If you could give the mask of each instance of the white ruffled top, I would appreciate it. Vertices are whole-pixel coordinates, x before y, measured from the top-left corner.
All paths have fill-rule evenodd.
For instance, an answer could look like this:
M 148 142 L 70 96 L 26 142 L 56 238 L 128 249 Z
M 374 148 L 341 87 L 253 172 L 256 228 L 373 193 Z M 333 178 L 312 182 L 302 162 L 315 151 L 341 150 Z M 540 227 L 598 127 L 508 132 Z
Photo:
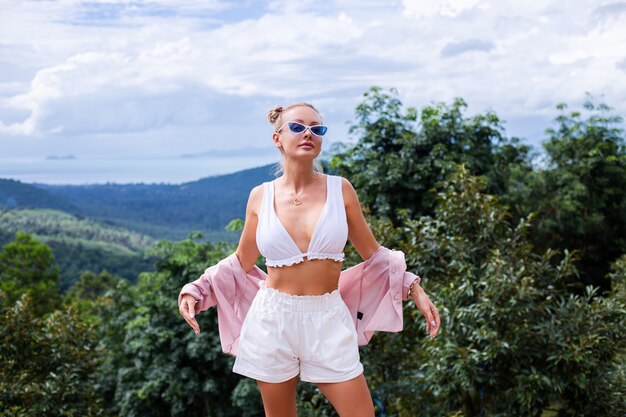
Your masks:
M 265 257 L 267 266 L 287 266 L 303 262 L 305 257 L 309 259 L 332 259 L 336 261 L 344 261 L 344 255 L 343 251 L 348 237 L 348 227 L 342 191 L 341 176 L 327 175 L 327 193 L 326 201 L 315 228 L 307 251 L 303 253 L 289 234 L 278 217 L 274 208 L 274 181 L 264 183 L 264 194 L 256 232 L 256 242 L 261 255 Z

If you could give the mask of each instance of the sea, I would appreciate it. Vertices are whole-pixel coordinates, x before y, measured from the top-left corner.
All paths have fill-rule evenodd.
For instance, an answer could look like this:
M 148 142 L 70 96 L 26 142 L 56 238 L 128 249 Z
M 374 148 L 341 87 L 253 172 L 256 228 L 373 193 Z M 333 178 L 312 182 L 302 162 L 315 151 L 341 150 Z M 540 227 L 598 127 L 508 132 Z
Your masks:
M 216 157 L 187 158 L 181 157 L 90 157 L 49 159 L 45 158 L 0 158 L 0 178 L 18 180 L 25 183 L 33 183 L 79 185 L 115 183 L 119 184 L 140 183 L 178 184 L 196 180 L 206 177 L 231 173 L 279 162 L 278 155 L 222 156 Z

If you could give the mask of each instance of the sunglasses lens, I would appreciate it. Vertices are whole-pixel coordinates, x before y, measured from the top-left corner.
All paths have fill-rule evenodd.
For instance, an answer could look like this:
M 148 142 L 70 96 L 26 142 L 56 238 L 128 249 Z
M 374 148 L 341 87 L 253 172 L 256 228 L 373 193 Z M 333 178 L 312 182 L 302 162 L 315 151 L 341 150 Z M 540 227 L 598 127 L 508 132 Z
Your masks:
M 322 125 L 317 125 L 319 126 L 315 126 L 311 127 L 311 132 L 316 135 L 318 136 L 322 136 L 326 133 L 327 129 L 327 127 Z
M 296 133 L 302 133 L 306 128 L 306 126 L 296 122 L 291 122 L 287 124 L 291 132 Z

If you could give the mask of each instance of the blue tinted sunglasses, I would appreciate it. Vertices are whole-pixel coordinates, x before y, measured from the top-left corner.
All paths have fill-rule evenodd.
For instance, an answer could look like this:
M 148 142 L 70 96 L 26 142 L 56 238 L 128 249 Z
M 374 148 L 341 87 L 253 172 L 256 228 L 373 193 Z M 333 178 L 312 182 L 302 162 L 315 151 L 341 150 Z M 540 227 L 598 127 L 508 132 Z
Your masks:
M 328 128 L 324 125 L 318 125 L 308 126 L 298 122 L 292 121 L 288 121 L 283 124 L 276 132 L 277 134 L 286 124 L 291 132 L 291 133 L 296 134 L 300 134 L 304 132 L 308 127 L 312 134 L 321 137 L 326 134 Z

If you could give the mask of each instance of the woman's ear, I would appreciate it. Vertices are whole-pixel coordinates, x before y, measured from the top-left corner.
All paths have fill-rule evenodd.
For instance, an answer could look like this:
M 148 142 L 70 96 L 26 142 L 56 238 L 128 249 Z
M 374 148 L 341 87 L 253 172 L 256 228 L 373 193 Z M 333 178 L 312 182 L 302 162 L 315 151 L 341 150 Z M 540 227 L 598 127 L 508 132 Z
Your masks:
M 274 133 L 272 136 L 272 138 L 275 144 L 277 144 L 278 147 L 282 146 L 278 140 L 279 136 L 277 133 Z

